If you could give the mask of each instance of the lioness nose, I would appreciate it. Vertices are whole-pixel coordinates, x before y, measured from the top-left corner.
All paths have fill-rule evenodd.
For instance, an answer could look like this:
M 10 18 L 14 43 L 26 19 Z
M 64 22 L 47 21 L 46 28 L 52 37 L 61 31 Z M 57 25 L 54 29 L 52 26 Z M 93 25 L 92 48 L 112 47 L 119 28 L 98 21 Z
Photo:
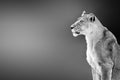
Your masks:
M 74 27 L 71 27 L 72 30 Z
M 73 24 L 71 25 L 71 29 L 75 28 L 75 26 L 77 25 Z

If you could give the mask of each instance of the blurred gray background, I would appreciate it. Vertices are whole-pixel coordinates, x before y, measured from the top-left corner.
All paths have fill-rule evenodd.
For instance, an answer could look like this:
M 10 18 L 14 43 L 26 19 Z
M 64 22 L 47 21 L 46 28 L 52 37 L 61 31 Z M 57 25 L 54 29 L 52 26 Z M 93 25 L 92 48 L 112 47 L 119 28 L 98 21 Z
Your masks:
M 110 27 L 113 26 L 117 26 L 116 21 L 114 21 L 118 19 L 117 14 L 118 10 L 117 9 L 117 2 L 112 2 L 109 0 L 100 0 L 68 0 L 34 0 L 26 1 L 0 1 L 0 80 L 92 80 L 92 76 L 90 67 L 87 62 L 86 59 L 86 43 L 83 35 L 76 38 L 73 37 L 70 29 L 70 25 L 74 23 L 77 19 L 79 17 L 80 17 L 83 10 L 86 10 L 87 13 L 94 13 L 102 23 L 114 32 L 117 28 L 118 27 Z

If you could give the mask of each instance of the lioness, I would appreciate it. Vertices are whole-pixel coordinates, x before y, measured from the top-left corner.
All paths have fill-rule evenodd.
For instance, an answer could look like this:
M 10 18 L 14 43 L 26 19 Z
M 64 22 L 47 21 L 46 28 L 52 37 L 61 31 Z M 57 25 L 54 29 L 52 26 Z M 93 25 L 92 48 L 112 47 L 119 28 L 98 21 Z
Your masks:
M 89 64 L 91 67 L 93 78 L 93 80 L 120 80 L 120 48 L 115 37 L 112 32 L 110 32 L 107 28 L 103 26 L 96 16 L 92 13 L 86 14 L 84 10 L 81 16 L 82 17 L 79 17 L 75 23 L 71 25 L 71 30 L 74 37 L 77 37 L 79 35 L 84 35 L 86 40 L 87 45 L 86 56 L 87 56 L 86 59 Z

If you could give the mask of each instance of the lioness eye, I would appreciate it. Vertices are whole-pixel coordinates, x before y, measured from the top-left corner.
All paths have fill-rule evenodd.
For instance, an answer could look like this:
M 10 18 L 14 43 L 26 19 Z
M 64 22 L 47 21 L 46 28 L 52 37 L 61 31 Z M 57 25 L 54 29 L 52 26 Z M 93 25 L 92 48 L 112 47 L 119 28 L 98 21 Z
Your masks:
M 80 20 L 80 23 L 83 23 L 84 21 L 85 20 Z

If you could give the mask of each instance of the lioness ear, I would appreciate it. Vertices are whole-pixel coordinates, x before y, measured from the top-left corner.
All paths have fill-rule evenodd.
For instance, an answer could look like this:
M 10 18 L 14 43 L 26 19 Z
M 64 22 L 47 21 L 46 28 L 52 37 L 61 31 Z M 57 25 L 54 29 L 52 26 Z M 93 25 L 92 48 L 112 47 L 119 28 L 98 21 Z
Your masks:
M 95 20 L 95 16 L 91 16 L 89 19 L 90 22 L 94 22 Z
M 85 11 L 83 11 L 81 15 L 82 16 L 87 12 Z

